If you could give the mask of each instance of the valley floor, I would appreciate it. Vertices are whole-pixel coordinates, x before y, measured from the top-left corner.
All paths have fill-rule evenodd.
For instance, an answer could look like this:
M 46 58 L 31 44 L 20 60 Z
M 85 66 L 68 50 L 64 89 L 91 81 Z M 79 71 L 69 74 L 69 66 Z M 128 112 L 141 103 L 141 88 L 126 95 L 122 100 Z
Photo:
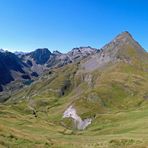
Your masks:
M 128 148 L 126 147 L 133 148 L 146 148 L 148 145 L 148 108 L 146 107 L 140 108 L 136 110 L 117 112 L 106 114 L 98 114 L 91 125 L 84 131 L 78 131 L 67 129 L 55 121 L 52 122 L 52 118 L 51 115 L 46 116 L 46 113 L 37 113 L 40 115 L 37 117 L 35 117 L 31 114 L 25 114 L 19 110 L 14 108 L 16 107 L 12 105 L 0 105 L 0 147 L 17 147 L 25 148 L 28 147 L 37 147 L 42 148 L 46 147 L 65 148 L 71 148 L 76 147 L 81 148 L 85 147 L 92 148 Z

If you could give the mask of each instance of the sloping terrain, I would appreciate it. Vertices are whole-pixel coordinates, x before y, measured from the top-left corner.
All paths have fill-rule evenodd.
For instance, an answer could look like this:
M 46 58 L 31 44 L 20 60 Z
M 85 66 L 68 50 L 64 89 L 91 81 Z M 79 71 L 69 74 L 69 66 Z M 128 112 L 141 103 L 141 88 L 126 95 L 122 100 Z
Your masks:
M 28 66 L 24 64 L 26 63 L 24 63 L 14 54 L 10 52 L 0 52 L 0 89 L 1 87 L 0 91 L 2 91 L 3 90 L 2 85 L 5 85 L 16 79 L 22 78 L 20 77 L 24 75 L 27 73 L 23 70 L 25 69 L 23 68 Z
M 69 64 L 63 67 L 52 69 L 44 73 L 42 77 L 40 77 L 38 81 L 33 82 L 30 86 L 24 88 L 12 94 L 9 100 L 0 106 L 0 144 L 4 147 L 12 146 L 15 147 L 35 147 L 99 147 L 101 148 L 116 147 L 146 148 L 148 144 L 148 121 L 147 117 L 148 113 L 148 54 L 132 37 L 127 31 L 118 36 L 112 41 L 101 49 L 101 51 L 80 61 Z M 72 119 L 62 119 L 63 113 L 72 104 L 76 109 L 78 114 L 82 119 L 91 118 L 93 123 L 84 131 L 79 131 L 74 129 Z
M 92 48 L 88 46 L 89 47 L 85 47 L 75 48 L 65 54 L 63 54 L 55 50 L 52 54 L 47 48 L 40 48 L 35 50 L 35 51 L 28 53 L 17 52 L 13 53 L 7 51 L 1 50 L 0 51 L 0 72 L 1 70 L 0 77 L 0 91 L 4 97 L 1 97 L 1 93 L 0 96 L 0 101 L 6 100 L 9 96 L 13 92 L 18 90 L 26 85 L 30 85 L 33 81 L 37 79 L 37 77 L 41 75 L 45 72 L 52 68 L 56 68 L 61 67 L 67 64 L 82 60 L 83 59 L 87 57 L 96 53 L 98 49 Z
M 82 60 L 83 59 L 90 55 L 92 55 L 96 53 L 97 51 L 98 50 L 94 48 L 87 46 L 89 47 L 84 47 L 74 48 L 70 51 L 69 52 L 64 54 L 59 52 L 60 51 L 53 51 L 53 53 L 52 53 L 46 48 L 41 48 L 37 49 L 34 51 L 26 54 L 20 55 L 20 58 L 33 69 L 39 74 L 44 72 L 44 69 L 50 68 L 61 67 L 67 64 Z M 38 69 L 38 70 L 36 69 L 37 67 Z
M 23 66 L 24 66 L 20 59 L 12 53 L 8 52 L 0 52 L 0 72 L 1 70 L 0 75 L 0 84 L 4 84 L 3 85 L 8 83 L 13 80 L 13 78 L 10 73 L 11 70 L 17 71 L 21 73 L 26 73 L 23 70 Z

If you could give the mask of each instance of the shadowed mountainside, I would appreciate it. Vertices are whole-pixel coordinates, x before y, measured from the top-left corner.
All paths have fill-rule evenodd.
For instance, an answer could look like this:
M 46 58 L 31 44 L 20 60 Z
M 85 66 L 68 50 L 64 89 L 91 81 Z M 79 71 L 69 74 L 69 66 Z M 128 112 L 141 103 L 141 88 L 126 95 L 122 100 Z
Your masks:
M 81 48 L 76 48 L 66 54 L 63 54 L 57 51 L 56 51 L 52 53 L 46 48 L 41 48 L 29 53 L 21 53 L 16 52 L 14 55 L 13 53 L 1 50 L 0 55 L 0 68 L 1 72 L 0 77 L 0 91 L 4 90 L 6 92 L 15 90 L 16 91 L 24 86 L 29 84 L 33 81 L 39 76 L 43 74 L 43 73 L 51 68 L 57 67 L 61 67 L 65 65 L 73 62 L 83 60 L 81 59 L 85 58 L 90 55 L 96 53 L 97 49 L 96 49 L 89 47 L 79 47 Z M 18 86 L 19 85 L 20 87 L 13 87 L 17 85 Z M 12 82 L 13 84 L 9 83 Z

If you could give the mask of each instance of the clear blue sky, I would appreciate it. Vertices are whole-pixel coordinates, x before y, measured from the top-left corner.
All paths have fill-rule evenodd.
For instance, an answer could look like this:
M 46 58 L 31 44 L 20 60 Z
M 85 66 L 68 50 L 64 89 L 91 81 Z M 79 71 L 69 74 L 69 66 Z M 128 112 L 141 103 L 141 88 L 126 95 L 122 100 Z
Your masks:
M 17 51 L 31 51 L 37 48 L 44 47 L 48 47 L 51 51 L 55 50 L 59 50 L 63 52 L 67 52 L 74 47 L 83 46 L 90 46 L 94 47 L 99 48 L 114 38 L 119 33 L 126 30 L 130 32 L 139 43 L 146 49 L 148 49 L 148 0 L 0 0 L 0 48 L 8 49 L 11 51 L 19 50 Z

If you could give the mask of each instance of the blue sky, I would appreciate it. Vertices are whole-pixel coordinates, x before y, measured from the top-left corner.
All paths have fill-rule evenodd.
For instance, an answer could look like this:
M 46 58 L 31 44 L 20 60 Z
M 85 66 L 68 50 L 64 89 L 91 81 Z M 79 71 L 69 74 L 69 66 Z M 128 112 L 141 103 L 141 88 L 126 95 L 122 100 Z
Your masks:
M 114 38 L 118 34 L 124 31 L 129 31 L 140 44 L 146 49 L 148 49 L 148 0 L 0 0 L 0 48 L 7 49 L 11 51 L 31 51 L 37 48 L 43 47 L 47 47 L 51 51 L 55 50 L 59 50 L 62 52 L 66 52 L 70 50 L 74 47 L 85 46 L 90 46 L 94 47 L 99 48 Z

